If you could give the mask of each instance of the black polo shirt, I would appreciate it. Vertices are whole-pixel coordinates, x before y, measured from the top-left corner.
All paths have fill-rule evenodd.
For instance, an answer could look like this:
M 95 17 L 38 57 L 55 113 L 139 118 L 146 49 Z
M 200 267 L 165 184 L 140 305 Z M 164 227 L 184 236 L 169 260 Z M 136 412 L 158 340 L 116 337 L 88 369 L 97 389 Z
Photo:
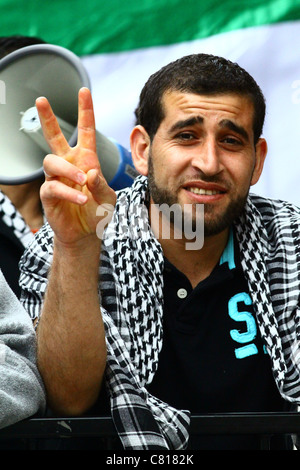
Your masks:
M 284 402 L 279 393 L 272 375 L 270 359 L 266 353 L 260 335 L 246 281 L 240 264 L 238 247 L 232 232 L 228 243 L 219 263 L 208 278 L 202 281 L 193 289 L 188 279 L 165 259 L 164 280 L 164 331 L 163 346 L 159 358 L 159 365 L 153 381 L 148 388 L 152 394 L 178 409 L 189 409 L 193 414 L 210 413 L 235 412 L 284 411 Z M 257 439 L 246 436 L 241 438 L 230 437 L 197 439 L 196 448 L 254 448 L 258 445 Z

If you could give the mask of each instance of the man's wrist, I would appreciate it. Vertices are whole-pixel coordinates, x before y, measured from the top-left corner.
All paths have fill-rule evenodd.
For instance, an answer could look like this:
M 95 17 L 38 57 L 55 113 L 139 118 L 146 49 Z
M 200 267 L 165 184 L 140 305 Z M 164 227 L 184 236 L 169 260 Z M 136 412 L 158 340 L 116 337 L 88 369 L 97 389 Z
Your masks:
M 98 237 L 94 235 L 90 235 L 79 240 L 71 242 L 66 243 L 54 236 L 54 255 L 61 257 L 78 260 L 82 258 L 91 260 L 95 257 L 98 261 L 101 250 L 102 241 Z

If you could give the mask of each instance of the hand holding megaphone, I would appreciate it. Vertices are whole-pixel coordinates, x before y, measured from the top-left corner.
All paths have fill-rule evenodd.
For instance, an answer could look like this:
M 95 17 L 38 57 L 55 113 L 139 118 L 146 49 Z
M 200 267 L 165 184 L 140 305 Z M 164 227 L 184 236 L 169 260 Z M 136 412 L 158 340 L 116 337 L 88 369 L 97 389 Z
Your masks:
M 86 88 L 81 88 L 78 95 L 78 136 L 76 145 L 71 147 L 62 132 L 48 100 L 43 97 L 37 99 L 36 106 L 45 139 L 51 150 L 52 154 L 47 155 L 44 160 L 45 181 L 41 188 L 41 198 L 44 208 L 46 217 L 60 243 L 71 247 L 79 243 L 88 236 L 96 234 L 96 227 L 99 220 L 96 216 L 97 208 L 100 204 L 113 209 L 116 199 L 116 195 L 103 176 L 97 154 L 95 122 L 91 92 Z

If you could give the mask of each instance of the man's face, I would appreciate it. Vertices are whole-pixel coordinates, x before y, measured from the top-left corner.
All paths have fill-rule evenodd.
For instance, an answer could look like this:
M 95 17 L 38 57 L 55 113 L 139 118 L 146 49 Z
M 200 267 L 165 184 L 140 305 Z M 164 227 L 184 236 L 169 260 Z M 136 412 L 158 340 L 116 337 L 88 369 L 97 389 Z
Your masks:
M 165 116 L 149 146 L 147 168 L 144 174 L 148 174 L 151 199 L 156 204 L 178 204 L 182 207 L 194 207 L 198 204 L 204 204 L 204 224 L 206 236 L 217 234 L 228 228 L 232 222 L 242 211 L 251 185 L 258 181 L 266 154 L 266 142 L 261 138 L 255 147 L 253 137 L 253 104 L 247 97 L 231 94 L 208 96 L 172 91 L 164 94 L 163 101 Z

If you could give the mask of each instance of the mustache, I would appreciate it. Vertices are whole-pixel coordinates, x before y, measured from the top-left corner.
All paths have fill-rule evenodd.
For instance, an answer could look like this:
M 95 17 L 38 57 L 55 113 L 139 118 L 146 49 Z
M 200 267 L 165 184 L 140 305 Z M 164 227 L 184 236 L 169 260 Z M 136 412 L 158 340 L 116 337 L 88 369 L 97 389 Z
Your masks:
M 226 189 L 230 189 L 232 185 L 231 184 L 230 182 L 223 177 L 219 175 L 210 175 L 212 176 L 206 175 L 207 174 L 201 172 L 197 172 L 197 174 L 190 175 L 186 175 L 180 179 L 179 183 L 182 185 L 186 184 L 192 181 L 193 182 L 197 182 L 212 183 L 220 185 L 226 188 Z

